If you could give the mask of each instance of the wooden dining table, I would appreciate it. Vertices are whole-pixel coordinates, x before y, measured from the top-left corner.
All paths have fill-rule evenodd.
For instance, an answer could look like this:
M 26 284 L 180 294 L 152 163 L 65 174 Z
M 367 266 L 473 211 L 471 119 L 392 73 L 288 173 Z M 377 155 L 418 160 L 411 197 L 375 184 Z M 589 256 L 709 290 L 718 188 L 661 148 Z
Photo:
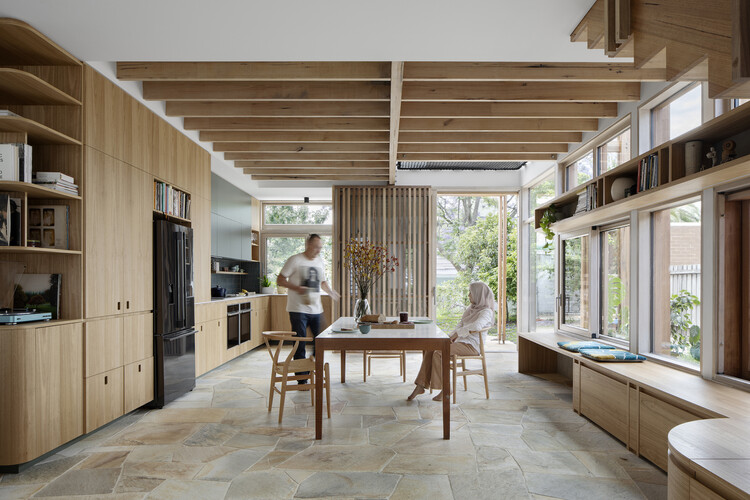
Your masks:
M 341 329 L 354 327 L 355 323 L 353 317 L 340 317 L 315 338 L 315 348 L 316 374 L 323 374 L 325 351 L 340 350 L 342 362 L 341 382 L 345 384 L 345 359 L 347 350 L 403 350 L 442 351 L 442 387 L 449 387 L 450 338 L 432 321 L 426 324 L 415 324 L 413 328 L 397 328 L 381 329 L 373 328 L 368 334 L 363 334 L 358 331 L 342 333 L 335 333 Z M 315 431 L 316 439 L 322 439 L 323 387 L 323 376 L 315 376 Z M 450 409 L 449 394 L 443 390 L 442 412 L 443 420 L 443 439 L 450 439 Z M 427 318 L 412 318 L 418 320 Z

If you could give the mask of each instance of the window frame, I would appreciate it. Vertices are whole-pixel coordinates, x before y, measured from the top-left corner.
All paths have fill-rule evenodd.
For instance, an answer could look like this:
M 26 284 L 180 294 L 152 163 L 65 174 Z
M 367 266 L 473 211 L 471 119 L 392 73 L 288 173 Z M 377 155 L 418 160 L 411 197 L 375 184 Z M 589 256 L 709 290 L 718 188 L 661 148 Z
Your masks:
M 557 254 L 556 285 L 557 285 L 556 302 L 556 320 L 555 324 L 557 331 L 586 338 L 591 338 L 592 324 L 591 318 L 599 315 L 598 307 L 592 300 L 592 277 L 591 270 L 597 268 L 598 264 L 596 261 L 596 252 L 592 252 L 592 244 L 595 236 L 594 231 L 590 228 L 585 228 L 578 231 L 557 235 L 555 243 L 555 250 Z M 586 304 L 589 309 L 589 321 L 587 327 L 581 327 L 570 325 L 565 323 L 564 294 L 564 282 L 565 278 L 564 269 L 565 262 L 564 245 L 566 241 L 587 236 L 589 242 L 588 247 L 588 283 L 589 281 L 587 304 Z
M 605 334 L 605 330 L 603 322 L 604 297 L 605 285 L 602 280 L 602 275 L 604 263 L 604 253 L 603 249 L 605 233 L 610 230 L 628 227 L 632 242 L 633 234 L 631 220 L 627 218 L 596 228 L 598 274 L 596 278 L 598 299 L 597 303 L 598 309 L 598 332 L 597 336 L 610 343 L 615 344 L 624 349 L 629 349 L 631 344 L 634 339 L 632 334 L 633 330 L 634 321 L 632 297 L 633 295 L 632 270 L 633 265 L 632 258 L 631 245 L 627 249 L 627 253 L 631 272 L 628 273 L 628 302 L 630 310 L 630 327 L 627 340 L 618 338 Z
M 675 138 L 668 137 L 662 142 L 656 145 L 656 119 L 655 114 L 664 109 L 688 93 L 696 89 L 702 89 L 701 82 L 692 82 L 673 93 L 653 106 L 649 108 L 649 139 L 650 149 L 653 149 Z M 705 105 L 701 95 L 700 104 L 700 110 L 701 122 L 699 126 L 705 122 L 703 114 Z

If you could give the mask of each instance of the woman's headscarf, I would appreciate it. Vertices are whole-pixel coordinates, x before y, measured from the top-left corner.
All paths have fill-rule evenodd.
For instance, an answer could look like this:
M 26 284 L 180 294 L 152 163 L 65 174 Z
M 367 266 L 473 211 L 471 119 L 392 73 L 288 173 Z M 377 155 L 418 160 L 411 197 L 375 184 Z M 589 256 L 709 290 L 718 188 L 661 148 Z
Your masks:
M 491 290 L 488 285 L 482 282 L 472 282 L 469 286 L 471 304 L 465 311 L 462 317 L 462 321 L 464 324 L 471 323 L 477 320 L 484 309 L 496 310 L 496 304 Z

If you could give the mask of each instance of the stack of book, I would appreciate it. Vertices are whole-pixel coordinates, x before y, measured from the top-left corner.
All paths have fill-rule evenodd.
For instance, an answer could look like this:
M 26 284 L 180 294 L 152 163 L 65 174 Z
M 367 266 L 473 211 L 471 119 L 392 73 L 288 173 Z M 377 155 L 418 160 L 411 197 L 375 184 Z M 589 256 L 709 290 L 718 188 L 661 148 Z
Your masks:
M 0 145 L 0 181 L 32 182 L 32 147 L 24 143 L 5 143 Z
M 74 182 L 74 178 L 60 172 L 35 172 L 33 183 L 45 187 L 53 189 L 70 194 L 78 195 L 78 187 Z
M 578 199 L 574 215 L 580 213 L 596 209 L 598 205 L 597 200 L 597 184 L 595 183 L 587 185 L 585 190 L 581 191 L 578 195 Z
M 191 204 L 190 195 L 163 182 L 158 181 L 154 181 L 154 210 L 170 215 L 186 219 L 190 219 L 190 206 Z
M 659 186 L 659 168 L 658 155 L 654 153 L 642 159 L 638 164 L 637 181 L 637 193 Z

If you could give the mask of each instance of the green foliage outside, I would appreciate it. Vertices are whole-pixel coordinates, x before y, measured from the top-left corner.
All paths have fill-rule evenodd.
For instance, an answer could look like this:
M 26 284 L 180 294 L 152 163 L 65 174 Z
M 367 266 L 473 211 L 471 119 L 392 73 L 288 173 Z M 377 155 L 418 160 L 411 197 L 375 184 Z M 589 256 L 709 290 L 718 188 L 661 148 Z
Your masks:
M 499 214 L 498 197 L 469 197 L 441 196 L 438 200 L 438 254 L 450 262 L 458 272 L 455 279 L 440 283 L 437 288 L 437 322 L 444 331 L 452 331 L 469 303 L 468 292 L 470 283 L 476 281 L 486 282 L 497 298 L 498 286 L 498 236 Z M 517 277 L 517 208 L 514 196 L 508 206 L 505 224 L 508 232 L 507 255 L 506 304 L 501 305 L 505 308 L 507 321 L 506 328 L 506 338 L 515 342 L 516 327 Z M 498 330 L 496 325 L 488 334 L 497 335 Z
M 670 346 L 671 354 L 685 361 L 693 363 L 699 363 L 700 359 L 700 337 L 701 331 L 699 326 L 692 323 L 691 318 L 691 312 L 693 308 L 700 305 L 700 299 L 688 291 L 683 289 L 670 297 Z

